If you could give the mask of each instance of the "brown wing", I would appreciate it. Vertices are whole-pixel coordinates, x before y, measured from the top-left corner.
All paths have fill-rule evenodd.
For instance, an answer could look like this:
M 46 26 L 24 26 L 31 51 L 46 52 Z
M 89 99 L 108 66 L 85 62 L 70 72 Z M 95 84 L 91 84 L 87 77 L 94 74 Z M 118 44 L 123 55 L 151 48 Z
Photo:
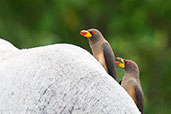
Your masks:
M 142 89 L 140 85 L 135 85 L 135 93 L 137 104 L 137 106 L 141 113 L 144 114 L 144 95 Z
M 112 49 L 109 43 L 107 43 L 107 42 L 103 44 L 103 51 L 105 60 L 109 75 L 111 75 L 115 80 L 116 78 L 116 73 L 114 61 L 115 61 L 115 57 Z

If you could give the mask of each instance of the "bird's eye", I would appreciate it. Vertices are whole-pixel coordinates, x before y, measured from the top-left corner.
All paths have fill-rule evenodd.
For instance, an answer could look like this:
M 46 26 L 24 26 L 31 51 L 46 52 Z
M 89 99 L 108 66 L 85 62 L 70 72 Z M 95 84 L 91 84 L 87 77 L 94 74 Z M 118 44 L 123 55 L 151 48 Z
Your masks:
M 92 31 L 92 34 L 95 34 L 95 31 Z
M 128 62 L 125 64 L 128 66 L 131 64 Z

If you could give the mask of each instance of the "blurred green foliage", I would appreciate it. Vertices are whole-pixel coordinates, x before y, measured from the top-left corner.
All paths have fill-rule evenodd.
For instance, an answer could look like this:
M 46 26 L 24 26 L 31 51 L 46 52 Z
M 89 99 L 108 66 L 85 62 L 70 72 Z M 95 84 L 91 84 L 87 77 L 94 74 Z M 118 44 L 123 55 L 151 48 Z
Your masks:
M 171 0 L 96 0 L 0 0 L 0 37 L 12 42 L 16 46 L 20 48 L 28 48 L 57 43 L 69 43 L 77 45 L 90 51 L 89 45 L 87 39 L 80 36 L 79 33 L 81 29 L 95 28 L 99 29 L 112 46 L 116 56 L 120 56 L 127 59 L 132 59 L 138 63 L 141 73 L 141 81 L 145 96 L 145 113 L 150 114 L 171 114 L 171 76 L 170 78 L 171 70 Z M 121 79 L 124 72 L 121 68 L 117 68 L 118 80 Z

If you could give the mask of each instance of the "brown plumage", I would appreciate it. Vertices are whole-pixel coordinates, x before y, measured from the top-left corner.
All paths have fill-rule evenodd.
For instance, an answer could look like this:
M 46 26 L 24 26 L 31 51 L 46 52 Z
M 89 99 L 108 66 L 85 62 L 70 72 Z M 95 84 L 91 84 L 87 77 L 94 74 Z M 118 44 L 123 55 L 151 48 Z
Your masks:
M 87 30 L 83 30 L 79 33 L 83 36 L 88 38 L 89 40 L 89 44 L 92 51 L 93 55 L 100 63 L 104 68 L 108 74 L 112 76 L 115 80 L 116 78 L 116 74 L 114 62 L 115 61 L 114 57 L 115 58 L 113 51 L 110 45 L 104 38 L 101 32 L 96 29 L 89 29 Z
M 125 73 L 121 82 L 121 86 L 125 89 L 132 98 L 137 106 L 141 113 L 144 114 L 144 96 L 139 77 L 139 70 L 138 66 L 134 61 L 130 60 L 125 60 L 119 57 L 116 58 L 122 62 L 123 63 L 115 62 L 115 63 L 119 66 L 125 69 Z

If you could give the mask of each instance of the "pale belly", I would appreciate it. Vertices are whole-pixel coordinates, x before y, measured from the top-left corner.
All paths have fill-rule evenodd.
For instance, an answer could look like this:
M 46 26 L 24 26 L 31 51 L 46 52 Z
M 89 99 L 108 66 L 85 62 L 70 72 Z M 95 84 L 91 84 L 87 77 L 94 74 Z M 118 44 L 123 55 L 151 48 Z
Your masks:
M 136 105 L 137 103 L 136 98 L 134 84 L 135 86 L 136 81 L 134 80 L 130 80 L 125 82 L 123 81 L 122 85 L 121 83 L 122 86 L 132 98 L 134 101 Z
M 95 57 L 104 68 L 106 71 L 107 73 L 108 71 L 105 60 L 103 53 L 98 53 L 100 54 L 96 54 Z
M 105 43 L 103 42 L 99 42 L 99 43 L 94 44 L 96 45 L 90 45 L 91 49 L 92 49 L 93 55 L 96 59 L 98 62 L 99 60 L 99 63 L 103 66 L 107 73 L 108 73 L 108 71 L 105 60 L 102 47 L 102 43 Z

